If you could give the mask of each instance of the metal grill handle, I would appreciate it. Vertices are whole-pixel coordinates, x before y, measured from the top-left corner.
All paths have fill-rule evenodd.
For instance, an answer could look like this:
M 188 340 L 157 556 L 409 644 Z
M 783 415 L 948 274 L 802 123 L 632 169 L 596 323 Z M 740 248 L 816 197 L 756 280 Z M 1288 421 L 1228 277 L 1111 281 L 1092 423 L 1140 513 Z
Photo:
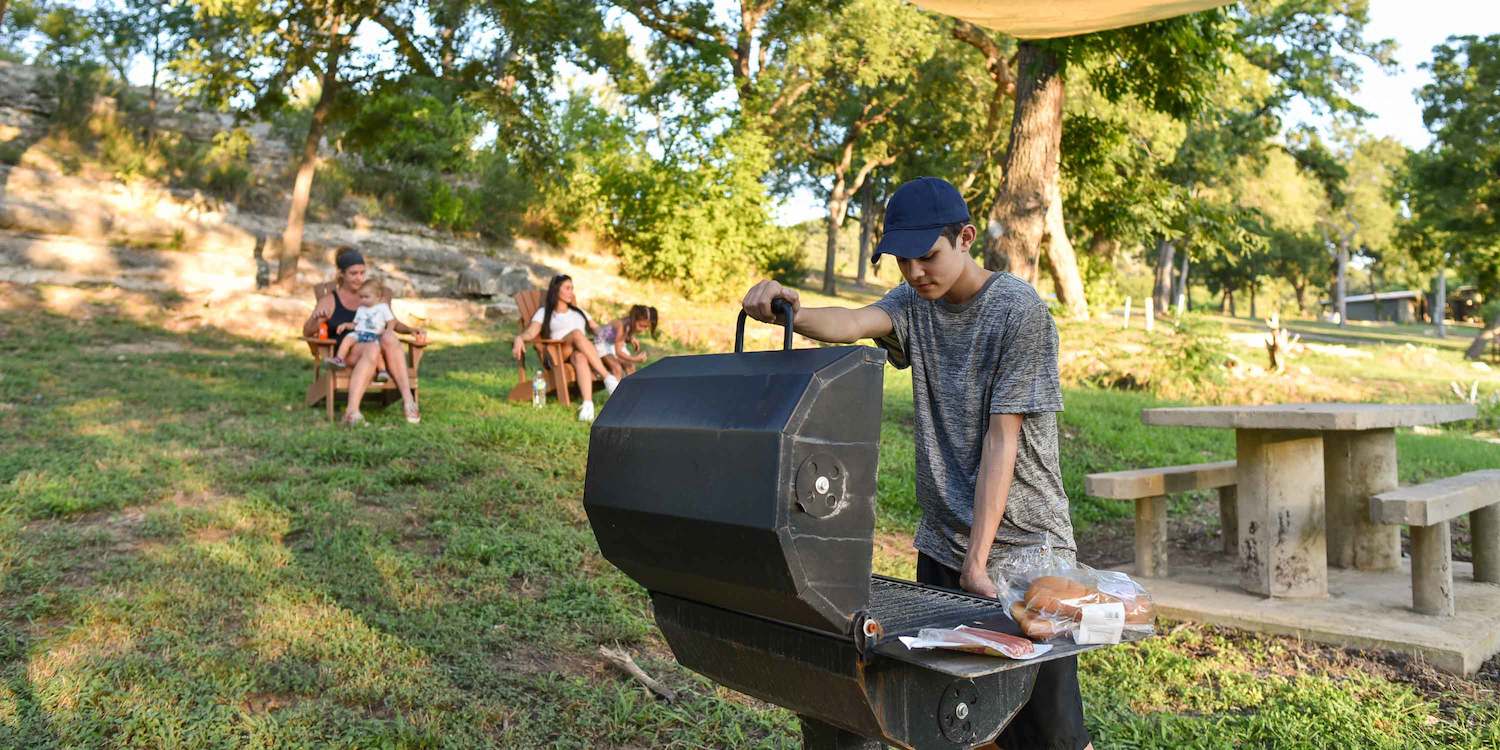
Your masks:
M 779 298 L 771 302 L 772 311 L 784 318 L 783 350 L 791 350 L 794 325 L 794 312 L 790 302 Z M 737 319 L 735 343 L 735 353 L 743 353 L 744 331 L 748 313 L 741 309 Z

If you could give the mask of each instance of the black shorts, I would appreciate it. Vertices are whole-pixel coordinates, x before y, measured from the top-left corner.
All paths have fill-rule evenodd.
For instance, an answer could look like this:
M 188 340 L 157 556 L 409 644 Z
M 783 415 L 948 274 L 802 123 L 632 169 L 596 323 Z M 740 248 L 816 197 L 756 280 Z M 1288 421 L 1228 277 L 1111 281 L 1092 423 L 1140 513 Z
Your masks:
M 1081 695 L 1077 674 L 1077 656 L 1046 661 L 1040 664 L 1031 697 L 996 740 L 996 746 L 1006 750 L 1082 750 L 1092 741 L 1084 723 Z M 959 590 L 960 572 L 949 568 L 924 554 L 918 553 L 917 582 Z

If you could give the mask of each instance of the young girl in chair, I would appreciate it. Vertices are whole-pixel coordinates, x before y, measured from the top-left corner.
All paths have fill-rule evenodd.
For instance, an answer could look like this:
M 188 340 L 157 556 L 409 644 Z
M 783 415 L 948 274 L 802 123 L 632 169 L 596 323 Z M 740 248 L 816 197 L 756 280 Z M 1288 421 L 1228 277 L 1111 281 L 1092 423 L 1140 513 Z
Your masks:
M 639 344 L 637 338 L 649 330 L 654 339 L 658 323 L 658 314 L 655 307 L 636 304 L 630 308 L 627 315 L 600 328 L 594 343 L 603 363 L 616 378 L 621 378 L 634 372 L 647 358 L 643 348 Z

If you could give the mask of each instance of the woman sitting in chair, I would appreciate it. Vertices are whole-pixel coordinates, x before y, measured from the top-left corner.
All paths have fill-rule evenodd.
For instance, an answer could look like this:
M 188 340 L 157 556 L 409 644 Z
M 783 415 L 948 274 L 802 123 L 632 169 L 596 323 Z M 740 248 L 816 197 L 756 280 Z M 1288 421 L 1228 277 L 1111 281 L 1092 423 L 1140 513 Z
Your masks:
M 573 364 L 583 402 L 578 417 L 581 421 L 592 422 L 595 412 L 592 396 L 594 373 L 602 379 L 607 391 L 612 393 L 618 382 L 603 363 L 592 341 L 594 334 L 592 323 L 584 312 L 576 306 L 573 281 L 566 274 L 551 278 L 543 305 L 535 313 L 526 329 L 513 340 L 513 357 L 517 359 L 524 357 L 525 345 L 540 337 L 563 342 L 562 359 Z M 543 366 L 550 368 L 552 363 L 543 361 Z
M 364 394 L 379 372 L 386 373 L 396 384 L 402 396 L 406 420 L 414 425 L 420 421 L 419 407 L 410 388 L 405 358 L 401 351 L 397 333 L 414 335 L 420 343 L 425 343 L 426 334 L 422 329 L 408 326 L 396 319 L 393 330 L 380 335 L 378 347 L 354 347 L 346 363 L 350 370 L 347 406 L 342 422 L 346 425 L 356 425 L 365 421 L 359 409 Z M 337 344 L 342 338 L 337 332 L 344 323 L 353 323 L 356 311 L 361 305 L 359 290 L 365 283 L 367 270 L 362 253 L 351 247 L 341 247 L 336 254 L 336 288 L 318 302 L 312 314 L 304 324 L 303 335 L 310 337 L 317 335 L 321 323 L 327 323 L 330 334 Z

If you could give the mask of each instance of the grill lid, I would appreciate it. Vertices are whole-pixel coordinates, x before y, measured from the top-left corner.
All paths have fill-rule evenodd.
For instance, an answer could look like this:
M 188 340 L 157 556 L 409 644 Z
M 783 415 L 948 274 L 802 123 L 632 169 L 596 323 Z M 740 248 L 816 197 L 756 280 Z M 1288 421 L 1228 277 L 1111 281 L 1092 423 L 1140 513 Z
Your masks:
M 838 347 L 666 358 L 623 380 L 602 410 L 591 431 L 584 505 L 604 557 L 647 589 L 731 610 L 842 634 L 850 632 L 855 615 L 869 603 L 884 352 L 868 347 Z

